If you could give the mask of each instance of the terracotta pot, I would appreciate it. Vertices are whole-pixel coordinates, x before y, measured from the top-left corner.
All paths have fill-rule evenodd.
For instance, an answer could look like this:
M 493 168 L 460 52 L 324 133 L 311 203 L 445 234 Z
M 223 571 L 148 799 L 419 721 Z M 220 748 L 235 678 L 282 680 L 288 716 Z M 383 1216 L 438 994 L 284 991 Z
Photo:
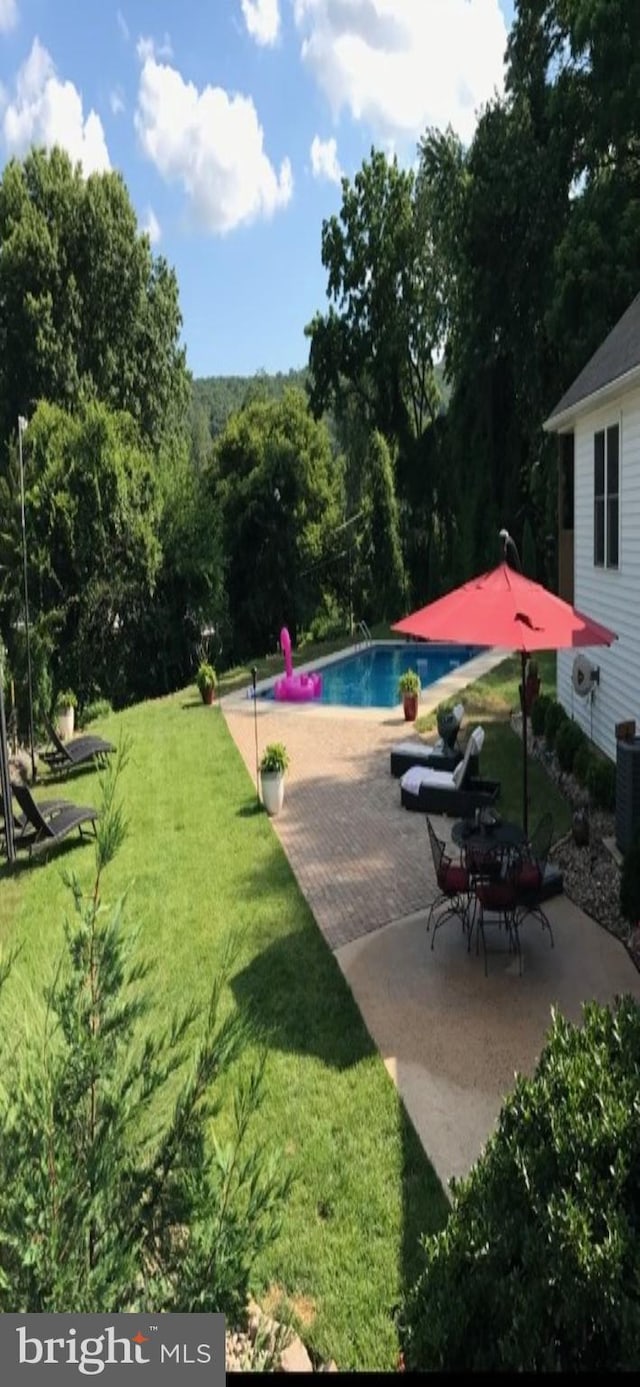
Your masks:
M 418 713 L 418 694 L 405 693 L 403 696 L 403 708 L 405 720 L 410 721 L 415 721 Z
M 211 687 L 203 690 L 202 691 L 201 695 L 203 703 L 207 705 L 213 704 L 215 697 L 215 688 Z

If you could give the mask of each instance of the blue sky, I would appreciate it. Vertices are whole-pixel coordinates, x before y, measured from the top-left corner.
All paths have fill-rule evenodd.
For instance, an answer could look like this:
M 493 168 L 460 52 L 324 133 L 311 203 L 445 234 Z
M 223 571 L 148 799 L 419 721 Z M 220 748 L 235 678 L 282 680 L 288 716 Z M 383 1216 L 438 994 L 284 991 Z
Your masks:
M 414 162 L 417 140 L 427 125 L 451 123 L 465 141 L 472 137 L 477 107 L 502 86 L 504 44 L 513 16 L 513 0 L 119 0 L 0 0 L 0 163 L 32 144 L 63 144 L 87 172 L 111 167 L 122 171 L 141 224 L 178 273 L 188 364 L 195 375 L 285 370 L 306 363 L 305 323 L 326 304 L 326 279 L 320 260 L 321 221 L 340 207 L 339 174 L 353 176 L 373 144 L 395 151 L 405 165 Z

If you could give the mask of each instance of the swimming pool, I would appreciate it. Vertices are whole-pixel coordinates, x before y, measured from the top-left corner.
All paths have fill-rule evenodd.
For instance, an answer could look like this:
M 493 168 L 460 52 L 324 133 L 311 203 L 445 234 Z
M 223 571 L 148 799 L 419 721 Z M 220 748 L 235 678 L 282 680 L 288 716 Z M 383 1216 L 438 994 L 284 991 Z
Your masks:
M 479 653 L 484 647 L 418 643 L 414 644 L 403 643 L 365 647 L 322 668 L 323 687 L 321 697 L 313 701 L 331 705 L 390 708 L 399 704 L 398 683 L 400 675 L 411 668 L 419 674 L 423 689 L 458 668 Z M 273 698 L 273 692 L 269 691 L 262 697 Z

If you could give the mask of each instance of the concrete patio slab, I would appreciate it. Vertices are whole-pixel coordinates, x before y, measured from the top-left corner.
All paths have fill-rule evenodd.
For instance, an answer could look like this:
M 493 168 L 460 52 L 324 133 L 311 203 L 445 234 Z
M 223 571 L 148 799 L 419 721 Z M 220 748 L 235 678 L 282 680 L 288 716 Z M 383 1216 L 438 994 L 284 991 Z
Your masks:
M 532 1073 L 551 1020 L 551 1006 L 556 1006 L 569 1020 L 580 1021 L 583 1001 L 611 1002 L 617 993 L 631 992 L 640 999 L 640 977 L 622 944 L 588 917 L 565 896 L 548 903 L 547 913 L 554 929 L 555 949 L 536 921 L 526 922 L 522 928 L 523 974 L 519 976 L 517 958 L 508 952 L 504 931 L 487 928 L 488 978 L 484 976 L 482 953 L 468 952 L 458 920 L 449 921 L 437 933 L 433 951 L 426 931 L 426 911 L 338 949 L 337 956 L 371 1034 L 401 1094 L 421 1140 L 443 1183 L 468 1173 L 493 1130 L 503 1100 L 513 1086 L 515 1072 Z
M 324 937 L 336 955 L 369 1030 L 443 1184 L 468 1172 L 486 1143 L 516 1071 L 531 1073 L 543 1045 L 553 1005 L 578 1022 L 584 1000 L 611 1001 L 617 993 L 630 992 L 640 998 L 640 975 L 622 945 L 564 897 L 547 903 L 557 945 L 551 950 L 548 937 L 534 921 L 523 926 L 523 976 L 519 977 L 517 959 L 507 951 L 504 932 L 488 928 L 489 976 L 485 979 L 482 955 L 469 954 L 457 920 L 439 930 L 433 952 L 425 930 L 426 912 L 437 891 L 423 816 L 402 810 L 398 782 L 389 775 L 390 744 L 411 733 L 399 709 L 385 711 L 287 705 L 260 701 L 256 704 L 259 754 L 268 741 L 284 741 L 291 757 L 283 812 L 272 823 Z M 251 775 L 256 776 L 254 701 L 235 695 L 221 701 L 224 715 Z M 431 707 L 503 657 L 494 651 L 456 673 L 453 689 L 431 694 Z M 438 831 L 448 839 L 453 820 L 439 819 Z M 421 711 L 429 709 L 429 699 L 422 698 Z

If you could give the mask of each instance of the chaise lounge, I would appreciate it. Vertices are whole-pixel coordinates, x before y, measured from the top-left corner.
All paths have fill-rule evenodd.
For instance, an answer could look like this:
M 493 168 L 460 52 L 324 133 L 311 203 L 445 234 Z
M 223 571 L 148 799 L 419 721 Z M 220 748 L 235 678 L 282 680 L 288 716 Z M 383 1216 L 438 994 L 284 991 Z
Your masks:
M 115 748 L 113 744 L 97 736 L 89 734 L 77 737 L 65 744 L 59 736 L 54 726 L 47 721 L 47 731 L 53 748 L 39 752 L 40 758 L 53 770 L 66 770 L 92 761 L 103 762 L 106 756 L 114 752 Z
M 89 836 L 86 831 L 87 826 L 92 830 L 92 837 L 96 832 L 95 824 L 99 816 L 98 810 L 87 806 L 77 806 L 67 801 L 49 801 L 47 807 L 36 802 L 28 786 L 12 782 L 12 793 L 20 808 L 21 814 L 13 817 L 19 829 L 15 842 L 16 848 L 26 847 L 30 854 L 45 852 L 78 827 L 81 839 Z
M 492 804 L 498 797 L 500 790 L 500 782 L 482 779 L 470 774 L 470 763 L 472 755 L 479 756 L 484 740 L 484 729 L 477 727 L 467 741 L 464 757 L 454 769 L 449 771 L 434 769 L 428 766 L 415 765 L 405 772 L 400 781 L 402 806 L 407 809 L 418 812 L 465 816 L 479 808 Z
M 454 745 L 464 713 L 464 706 L 458 703 L 450 716 L 455 722 L 454 736 L 450 732 L 447 741 L 441 736 L 433 746 L 421 741 L 409 739 L 396 743 L 391 747 L 390 758 L 390 773 L 397 778 L 414 766 L 422 766 L 444 771 L 453 771 L 463 758 L 463 751 Z M 470 774 L 476 777 L 479 773 L 479 758 L 474 752 L 470 761 Z

